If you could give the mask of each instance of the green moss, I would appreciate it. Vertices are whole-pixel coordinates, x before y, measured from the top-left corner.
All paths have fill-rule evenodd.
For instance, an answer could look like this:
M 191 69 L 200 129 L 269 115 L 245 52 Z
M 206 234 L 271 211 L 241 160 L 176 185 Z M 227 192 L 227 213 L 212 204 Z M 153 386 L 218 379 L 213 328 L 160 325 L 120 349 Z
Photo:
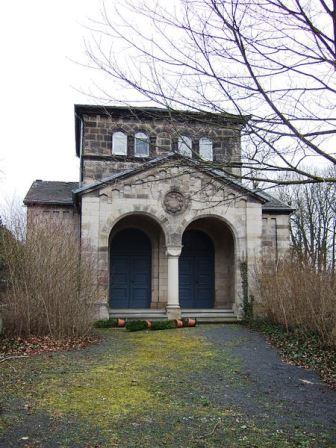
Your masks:
M 313 437 L 303 434 L 290 435 L 277 432 L 275 423 L 270 421 L 268 427 L 257 425 L 232 406 L 220 406 L 215 403 L 216 385 L 215 379 L 223 381 L 231 387 L 245 387 L 244 372 L 239 361 L 232 353 L 233 347 L 245 341 L 238 335 L 215 348 L 202 334 L 202 326 L 191 332 L 187 329 L 172 330 L 168 332 L 121 332 L 112 329 L 101 331 L 105 339 L 103 344 L 78 352 L 33 358 L 17 362 L 22 366 L 14 375 L 9 366 L 5 366 L 7 373 L 4 399 L 13 394 L 24 398 L 23 404 L 29 403 L 36 414 L 46 413 L 51 417 L 53 441 L 58 436 L 62 447 L 83 446 L 100 446 L 104 448 L 115 446 L 136 447 L 170 447 L 181 446 L 206 448 L 224 446 L 232 448 L 255 447 L 271 447 L 284 448 L 296 446 L 312 446 Z M 48 432 L 43 427 L 43 435 L 50 444 Z M 207 378 L 211 376 L 211 394 L 208 389 Z M 71 424 L 60 430 L 65 422 Z M 18 409 L 18 405 L 13 403 L 13 408 Z M 50 446 L 47 442 L 41 446 Z
M 70 374 L 66 377 L 49 379 L 48 383 L 40 384 L 40 397 L 39 405 L 47 409 L 53 409 L 61 413 L 70 413 L 77 414 L 95 421 L 101 425 L 108 426 L 110 419 L 133 413 L 148 411 L 152 409 L 163 409 L 171 403 L 171 390 L 166 390 L 163 383 L 157 388 L 153 388 L 153 384 L 159 375 L 169 375 L 179 370 L 183 371 L 191 366 L 195 369 L 195 359 L 199 368 L 202 368 L 213 355 L 210 345 L 199 338 L 190 338 L 176 331 L 171 336 L 146 333 L 142 333 L 141 337 L 132 334 L 128 335 L 128 339 L 137 349 L 118 358 L 107 356 L 100 364 L 80 373 Z

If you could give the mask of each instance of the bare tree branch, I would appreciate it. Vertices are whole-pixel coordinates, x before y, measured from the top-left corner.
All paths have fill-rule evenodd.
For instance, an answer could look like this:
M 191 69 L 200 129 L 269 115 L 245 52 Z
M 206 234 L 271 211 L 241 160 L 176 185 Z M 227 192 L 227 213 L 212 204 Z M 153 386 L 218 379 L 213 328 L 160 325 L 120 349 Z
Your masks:
M 139 96 L 144 105 L 160 105 L 173 112 L 179 110 L 205 112 L 209 115 L 230 113 L 240 117 L 245 123 L 242 133 L 243 154 L 241 179 L 280 185 L 307 183 L 335 182 L 334 171 L 325 171 L 323 175 L 318 175 L 307 169 L 307 160 L 312 158 L 319 163 L 326 163 L 331 167 L 336 165 L 336 131 L 334 109 L 336 102 L 335 68 L 336 64 L 336 0 L 257 0 L 253 2 L 246 0 L 177 0 L 171 4 L 160 0 L 156 2 L 127 0 L 110 7 L 108 3 L 104 4 L 100 21 L 91 21 L 92 38 L 86 41 L 86 50 L 90 64 Z M 105 88 L 102 92 L 105 99 L 111 102 L 129 102 L 117 94 L 111 95 Z M 278 179 L 277 172 L 299 173 L 299 178 Z M 114 49 L 115 40 L 123 44 L 124 52 Z M 218 168 L 231 172 L 230 166 L 214 164 Z

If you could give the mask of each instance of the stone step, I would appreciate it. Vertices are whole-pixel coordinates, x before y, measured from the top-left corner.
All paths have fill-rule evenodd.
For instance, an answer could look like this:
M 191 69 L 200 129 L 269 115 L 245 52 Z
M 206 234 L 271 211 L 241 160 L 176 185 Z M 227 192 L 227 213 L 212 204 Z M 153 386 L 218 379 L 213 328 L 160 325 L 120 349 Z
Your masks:
M 232 309 L 183 309 L 181 312 L 182 317 L 196 318 L 200 322 L 204 323 L 237 322 L 238 318 Z M 151 309 L 110 309 L 109 312 L 110 317 L 132 319 L 136 320 L 137 319 L 163 320 L 167 319 L 166 311 L 163 309 L 159 310 Z
M 237 322 L 238 318 L 232 309 L 186 309 L 182 310 L 182 317 L 187 317 L 196 318 L 198 322 L 208 323 L 233 322 Z
M 139 309 L 110 309 L 109 312 L 110 317 L 120 318 L 124 318 L 137 320 L 137 319 L 141 320 L 145 319 L 156 320 L 164 320 L 167 318 L 165 310 Z

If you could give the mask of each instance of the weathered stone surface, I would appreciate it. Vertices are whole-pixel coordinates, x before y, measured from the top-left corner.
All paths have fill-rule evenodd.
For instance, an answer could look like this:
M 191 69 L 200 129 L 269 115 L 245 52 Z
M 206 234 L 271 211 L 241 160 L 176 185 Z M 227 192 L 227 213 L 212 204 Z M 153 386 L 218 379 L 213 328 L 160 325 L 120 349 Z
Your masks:
M 214 307 L 232 309 L 240 316 L 242 309 L 242 282 L 240 270 L 241 262 L 247 262 L 250 279 L 262 255 L 277 259 L 285 255 L 289 245 L 288 210 L 271 201 L 268 208 L 263 209 L 263 200 L 237 186 L 214 177 L 181 160 L 170 160 L 165 157 L 162 163 L 143 170 L 137 169 L 150 159 L 177 150 L 178 136 L 183 135 L 192 139 L 193 157 L 197 158 L 199 151 L 199 138 L 206 137 L 212 139 L 215 162 L 225 164 L 236 162 L 235 172 L 240 172 L 240 125 L 227 122 L 219 123 L 169 121 L 152 117 L 142 122 L 131 116 L 116 117 L 97 114 L 83 116 L 83 135 L 81 153 L 81 185 L 90 185 L 100 180 L 131 169 L 137 171 L 127 177 L 116 177 L 78 196 L 76 204 L 58 205 L 48 203 L 28 204 L 28 229 L 33 226 L 34 219 L 60 223 L 69 229 L 80 242 L 84 251 L 91 253 L 96 261 L 96 279 L 99 291 L 99 302 L 97 306 L 97 315 L 108 316 L 110 270 L 109 261 L 110 241 L 118 231 L 130 227 L 141 229 L 149 236 L 152 248 L 151 309 L 167 308 L 169 317 L 180 315 L 180 308 L 169 305 L 168 291 L 173 289 L 168 280 L 168 261 L 167 252 L 173 247 L 181 248 L 183 232 L 188 228 L 204 231 L 213 242 L 215 253 Z M 136 132 L 144 132 L 149 135 L 150 149 L 149 158 L 137 158 L 134 153 L 134 136 Z M 120 130 L 127 134 L 128 155 L 124 156 L 112 155 L 112 133 Z
M 83 182 L 88 183 L 107 176 L 113 172 L 140 165 L 144 159 L 134 157 L 134 136 L 136 132 L 144 132 L 149 135 L 150 143 L 150 158 L 172 151 L 177 151 L 177 141 L 179 135 L 187 136 L 192 139 L 192 150 L 195 157 L 199 152 L 199 139 L 203 137 L 210 138 L 213 142 L 214 161 L 222 163 L 240 162 L 240 125 L 235 125 L 224 122 L 222 126 L 199 122 L 191 122 L 187 124 L 172 121 L 153 119 L 143 123 L 135 119 L 123 120 L 109 116 L 98 116 L 84 115 L 83 152 Z M 128 135 L 128 157 L 112 155 L 112 133 L 122 131 Z M 233 169 L 239 172 L 239 167 Z
M 100 273 L 109 271 L 107 248 L 110 236 L 121 226 L 142 228 L 150 237 L 152 242 L 153 263 L 152 280 L 152 307 L 159 308 L 164 306 L 167 301 L 167 259 L 164 248 L 168 245 L 180 245 L 185 228 L 195 228 L 205 231 L 212 239 L 216 248 L 215 269 L 215 307 L 222 308 L 240 307 L 241 295 L 240 262 L 247 258 L 251 268 L 261 252 L 262 203 L 235 190 L 194 169 L 167 164 L 164 168 L 166 177 L 161 176 L 162 167 L 158 167 L 144 173 L 103 186 L 95 198 L 84 195 L 82 199 L 82 237 L 100 257 L 99 267 Z M 180 191 L 187 191 L 190 198 L 189 206 L 179 213 L 172 213 L 167 210 L 162 199 L 165 195 L 174 190 L 176 179 L 178 177 Z M 102 301 L 108 301 L 108 288 L 102 288 Z M 101 199 L 106 196 L 110 199 L 106 202 Z M 113 194 L 117 187 L 118 195 Z M 151 182 L 145 182 L 149 177 Z

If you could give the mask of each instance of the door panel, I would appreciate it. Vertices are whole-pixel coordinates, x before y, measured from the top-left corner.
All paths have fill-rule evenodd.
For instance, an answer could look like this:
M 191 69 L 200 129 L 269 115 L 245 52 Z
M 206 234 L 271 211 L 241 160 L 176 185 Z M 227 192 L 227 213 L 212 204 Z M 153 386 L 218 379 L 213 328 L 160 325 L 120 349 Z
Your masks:
M 151 244 L 147 236 L 141 231 L 137 229 L 126 229 L 121 231 L 112 239 L 110 247 L 110 306 L 113 308 L 149 308 L 151 301 Z
M 183 308 L 213 308 L 214 300 L 214 250 L 212 242 L 208 236 L 203 232 L 196 230 L 189 230 L 184 233 L 182 242 L 183 246 L 182 252 L 179 261 L 179 292 L 180 306 Z
M 180 261 L 179 272 L 179 300 L 182 307 L 182 302 L 185 308 L 192 308 L 193 302 L 193 292 L 194 284 L 193 286 L 194 268 L 193 257 L 185 255 L 182 264 Z
M 150 263 L 150 257 L 143 255 L 145 256 L 133 256 L 130 261 L 131 269 L 131 282 L 130 301 L 129 308 L 146 308 L 150 306 L 150 280 L 151 276 Z

